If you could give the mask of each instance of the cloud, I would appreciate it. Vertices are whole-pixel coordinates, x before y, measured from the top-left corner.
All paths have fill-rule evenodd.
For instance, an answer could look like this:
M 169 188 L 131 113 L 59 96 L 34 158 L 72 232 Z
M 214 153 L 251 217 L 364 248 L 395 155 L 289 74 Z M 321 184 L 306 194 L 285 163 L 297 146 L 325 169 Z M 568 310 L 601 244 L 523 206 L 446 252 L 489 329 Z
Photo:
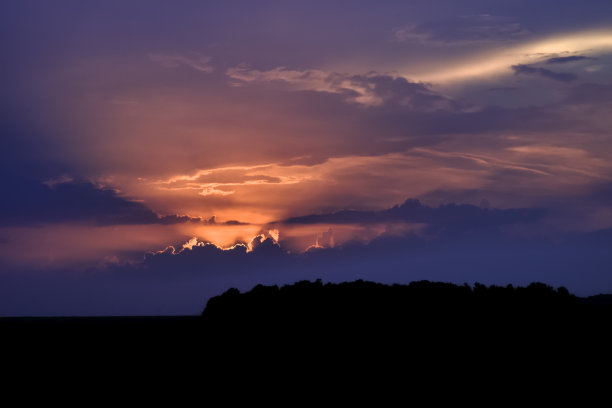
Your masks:
M 539 221 L 549 212 L 544 209 L 498 209 L 482 208 L 472 205 L 463 204 L 459 205 L 453 203 L 434 207 L 424 205 L 417 199 L 408 199 L 403 204 L 381 211 L 366 211 L 346 210 L 325 214 L 316 214 L 290 218 L 280 222 L 286 224 L 363 224 L 397 222 L 423 223 L 432 227 L 448 229 L 458 229 L 488 227 L 494 227 L 519 223 L 533 223 Z
M 481 229 L 459 234 L 441 234 L 433 238 L 409 234 L 401 236 L 384 235 L 366 244 L 360 243 L 323 248 L 298 254 L 282 250 L 271 237 L 261 239 L 251 252 L 244 243 L 227 249 L 200 242 L 181 250 L 170 248 L 148 256 L 139 264 L 109 264 L 85 274 L 70 270 L 38 271 L 4 271 L 0 276 L 0 310 L 3 315 L 184 315 L 200 313 L 209 297 L 222 293 L 230 287 L 247 290 L 258 284 L 284 284 L 306 279 L 322 278 L 325 282 L 340 282 L 359 278 L 385 283 L 404 283 L 424 279 L 457 283 L 522 284 L 539 281 L 556 286 L 565 286 L 572 292 L 583 296 L 612 291 L 612 278 L 608 270 L 612 257 L 609 250 L 612 240 L 612 230 L 601 230 L 593 233 L 547 238 L 540 236 L 527 237 L 503 232 L 497 229 Z
M 413 111 L 456 110 L 466 107 L 464 102 L 455 101 L 433 90 L 425 83 L 411 81 L 406 78 L 372 72 L 361 74 L 350 74 L 334 72 L 329 73 L 319 70 L 291 70 L 284 67 L 279 67 L 266 71 L 253 70 L 247 65 L 240 65 L 236 67 L 228 69 L 226 73 L 231 78 L 246 83 L 280 83 L 288 85 L 291 90 L 324 92 L 343 95 L 346 101 L 367 106 L 397 105 Z
M 291 95 L 274 94 L 294 103 L 292 97 L 298 97 L 301 104 L 292 106 L 307 117 L 321 118 L 323 125 L 314 127 L 300 115 L 296 119 L 306 131 L 293 139 L 284 156 L 299 156 L 302 152 L 316 155 L 318 163 L 286 160 L 268 161 L 247 157 L 247 165 L 195 169 L 140 186 L 176 201 L 177 207 L 188 213 L 203 216 L 213 213 L 224 219 L 236 219 L 262 223 L 315 212 L 331 212 L 343 208 L 385 208 L 408 197 L 422 197 L 436 190 L 495 191 L 488 197 L 501 207 L 549 205 L 541 200 L 587 189 L 591 183 L 612 174 L 601 156 L 606 154 L 601 148 L 593 149 L 598 133 L 610 128 L 605 115 L 608 86 L 592 84 L 564 87 L 565 99 L 556 104 L 515 108 L 487 107 L 469 112 L 441 110 L 428 112 L 413 112 L 400 105 L 402 81 L 384 78 L 391 90 L 388 104 L 365 109 L 354 104 L 346 104 L 335 94 L 325 92 Z M 560 154 L 559 147 L 579 149 L 581 153 L 569 158 Z M 209 187 L 232 193 L 225 195 L 197 195 Z M 298 127 L 289 127 L 292 132 L 279 132 L 275 144 L 283 143 Z M 461 201 L 477 204 L 482 197 L 461 196 Z M 271 118 L 282 120 L 284 112 L 279 104 L 280 111 L 272 109 Z M 142 189 L 130 195 L 148 199 Z M 448 198 L 428 203 L 448 202 L 458 199 Z M 536 145 L 543 147 L 536 156 L 533 149 Z M 260 137 L 265 140 L 268 134 L 263 128 Z M 581 132 L 580 144 L 574 135 Z M 123 186 L 124 191 L 135 191 Z
M 363 79 L 363 77 L 353 77 L 347 74 L 336 73 L 319 70 L 294 70 L 283 67 L 279 67 L 265 71 L 256 70 L 245 64 L 241 64 L 236 67 L 228 69 L 225 73 L 231 78 L 240 82 L 236 84 L 247 83 L 277 83 L 289 85 L 291 90 L 304 91 L 311 91 L 344 94 L 347 100 L 352 102 L 369 106 L 376 106 L 383 103 L 382 99 L 378 97 L 372 88 Z
M 559 64 L 592 59 L 592 58 L 584 56 L 578 55 L 577 56 L 557 57 L 550 58 L 545 61 L 548 64 Z
M 307 252 L 325 248 L 332 248 L 336 245 L 335 241 L 333 229 L 330 227 L 328 230 L 316 236 L 315 243 L 306 248 L 307 249 L 303 252 Z
M 288 176 L 274 176 L 263 174 L 262 173 L 269 169 L 274 165 L 260 165 L 258 166 L 238 166 L 212 169 L 200 170 L 190 175 L 178 175 L 166 179 L 153 182 L 159 189 L 175 191 L 181 190 L 185 191 L 196 190 L 200 196 L 225 196 L 234 194 L 236 187 L 256 185 L 273 184 L 290 184 L 298 181 Z
M 520 23 L 504 17 L 482 14 L 474 16 L 464 16 L 456 18 L 406 26 L 394 30 L 393 34 L 395 39 L 402 42 L 416 42 L 428 45 L 470 45 L 486 43 L 502 43 L 512 41 L 529 34 L 528 30 L 522 27 Z
M 469 81 L 476 81 L 501 75 L 507 75 L 509 66 L 516 65 L 527 65 L 545 62 L 542 57 L 548 58 L 552 55 L 567 53 L 597 56 L 607 54 L 612 50 L 612 30 L 586 30 L 573 32 L 562 32 L 555 35 L 534 39 L 530 38 L 508 47 L 490 47 L 486 50 L 468 55 L 461 55 L 439 66 L 430 65 L 425 69 L 406 68 L 399 71 L 402 76 L 437 83 L 453 83 Z
M 531 86 L 489 96 L 492 104 L 517 101 L 521 108 L 482 107 L 465 109 L 454 95 L 474 95 L 473 88 L 459 90 L 422 83 L 396 75 L 394 63 L 403 60 L 409 67 L 423 67 L 423 71 L 452 70 L 472 61 L 475 68 L 486 67 L 489 60 L 465 48 L 428 48 L 405 44 L 365 44 L 354 58 L 349 55 L 359 41 L 344 26 L 336 31 L 345 37 L 345 46 L 332 55 L 324 43 L 310 49 L 303 44 L 314 37 L 283 39 L 287 52 L 272 52 L 277 43 L 260 43 L 260 47 L 229 30 L 201 48 L 194 44 L 166 43 L 172 49 L 202 49 L 219 61 L 218 75 L 202 75 L 170 52 L 154 61 L 139 58 L 162 44 L 158 37 L 142 36 L 151 40 L 121 52 L 107 43 L 98 54 L 80 54 L 68 49 L 61 59 L 54 51 L 52 58 L 58 65 L 36 64 L 24 82 L 38 77 L 43 86 L 28 86 L 29 94 L 13 93 L 6 101 L 23 96 L 22 120 L 39 128 L 2 132 L 4 136 L 33 142 L 15 152 L 40 156 L 73 168 L 56 168 L 44 175 L 73 174 L 90 181 L 113 174 L 123 196 L 144 200 L 140 203 L 160 214 L 184 214 L 263 223 L 302 214 L 330 213 L 342 208 L 383 209 L 407 197 L 425 197 L 433 191 L 486 191 L 493 204 L 501 207 L 548 206 L 562 190 L 579 194 L 589 188 L 590 178 L 571 177 L 568 167 L 602 177 L 611 174 L 608 168 L 591 166 L 592 157 L 543 163 L 535 154 L 507 148 L 535 145 L 582 147 L 593 156 L 606 160 L 609 123 L 601 112 L 607 105 L 586 100 L 598 85 L 583 89 L 584 103 L 576 96 L 573 102 L 561 100 L 570 86 L 539 92 L 553 81 L 528 81 Z M 583 36 L 568 26 L 541 30 L 557 34 L 547 39 L 524 38 L 525 43 L 490 47 L 493 60 L 507 55 L 499 82 L 476 76 L 479 86 L 517 85 L 509 66 L 533 60 L 541 64 L 552 56 L 575 55 L 575 47 L 590 48 L 595 42 L 611 38 L 603 32 Z M 199 178 L 163 185 L 148 182 L 167 179 L 176 174 L 194 175 L 198 170 L 272 163 L 276 166 L 200 174 Z M 444 197 L 426 203 L 457 201 L 477 203 L 482 199 L 476 194 L 459 199 Z M 532 94 L 551 94 L 562 102 L 544 106 Z M 363 33 L 376 43 L 391 25 Z M 110 101 L 119 99 L 135 103 L 118 107 Z M 236 78 L 222 77 L 228 67 L 241 68 L 230 73 Z M 236 64 L 246 60 L 256 69 Z M 242 84 L 237 87 L 227 87 L 227 81 Z M 159 64 L 181 68 L 164 70 Z M 427 147 L 430 153 L 413 149 Z M 533 65 L 553 69 L 552 65 Z
M 287 254 L 272 235 L 263 233 L 253 237 L 249 243 L 239 242 L 226 248 L 204 241 L 199 241 L 195 236 L 187 242 L 179 249 L 174 246 L 169 246 L 160 251 L 153 251 L 146 254 L 141 267 L 147 269 L 162 269 L 168 266 L 176 269 L 189 271 L 197 268 L 201 270 L 220 268 L 224 270 L 239 266 L 243 268 L 251 262 L 273 261 L 282 257 Z
M 158 63 L 164 67 L 169 68 L 175 68 L 181 66 L 187 66 L 204 73 L 212 73 L 214 69 L 210 62 L 212 58 L 195 52 L 192 56 L 185 56 L 177 54 L 173 55 L 165 54 L 150 54 L 149 57 L 150 60 Z
M 235 80 L 246 82 L 272 82 L 276 81 L 290 83 L 297 89 L 314 90 L 327 91 L 332 92 L 330 74 L 321 70 L 294 70 L 282 66 L 264 71 L 258 70 L 251 68 L 249 64 L 242 63 L 237 66 L 227 69 L 226 75 Z
M 141 202 L 133 201 L 121 197 L 113 190 L 95 185 L 89 182 L 75 181 L 61 181 L 65 179 L 54 179 L 46 183 L 23 180 L 18 180 L 5 191 L 7 193 L 0 204 L 0 226 L 30 225 L 44 223 L 83 222 L 98 225 L 162 224 L 166 225 L 189 222 L 207 223 L 214 222 L 214 218 L 208 221 L 183 215 L 171 215 L 161 216 L 153 211 Z
M 534 67 L 530 65 L 519 64 L 511 66 L 511 69 L 514 71 L 515 75 L 534 75 L 543 77 L 563 82 L 569 82 L 574 81 L 579 78 L 576 74 L 570 73 L 560 73 L 549 70 L 544 68 L 540 68 Z

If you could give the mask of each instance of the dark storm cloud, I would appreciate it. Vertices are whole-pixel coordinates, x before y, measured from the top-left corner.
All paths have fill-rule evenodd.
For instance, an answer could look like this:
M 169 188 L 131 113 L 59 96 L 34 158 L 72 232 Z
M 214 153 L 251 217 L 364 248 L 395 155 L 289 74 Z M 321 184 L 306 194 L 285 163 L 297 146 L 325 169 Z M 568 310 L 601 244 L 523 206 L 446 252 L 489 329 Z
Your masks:
M 447 229 L 489 227 L 528 222 L 532 223 L 541 220 L 548 211 L 544 209 L 490 209 L 464 204 L 459 205 L 454 203 L 432 207 L 421 204 L 419 200 L 409 199 L 402 204 L 383 211 L 358 211 L 346 210 L 328 214 L 309 215 L 298 217 L 292 217 L 282 222 L 288 224 L 358 224 L 396 222 L 422 223 Z
M 562 73 L 556 72 L 543 68 L 534 67 L 530 65 L 519 64 L 511 66 L 512 70 L 514 71 L 515 75 L 534 75 L 559 81 L 564 82 L 569 82 L 574 81 L 579 78 L 576 74 L 570 73 Z
M 168 270 L 172 270 L 182 273 L 215 273 L 227 271 L 234 269 L 240 270 L 248 267 L 249 264 L 262 263 L 269 264 L 281 260 L 287 253 L 272 238 L 259 236 L 253 239 L 249 244 L 251 251 L 247 250 L 247 244 L 238 244 L 229 249 L 222 249 L 211 243 L 199 243 L 189 248 L 178 249 L 174 247 L 169 247 L 160 252 L 147 254 L 141 267 L 160 273 Z
M 78 222 L 100 225 L 153 224 L 171 224 L 187 222 L 203 222 L 198 218 L 174 215 L 160 216 L 154 212 L 142 203 L 128 200 L 121 197 L 113 190 L 98 187 L 88 182 L 62 182 L 57 184 L 51 183 L 46 184 L 22 179 L 14 179 L 9 182 L 2 182 L 3 199 L 0 203 L 0 226 L 14 226 L 47 223 Z
M 548 64 L 559 64 L 572 62 L 586 60 L 591 59 L 593 59 L 585 56 L 569 56 L 567 57 L 556 57 L 550 58 L 545 62 Z
M 351 76 L 350 80 L 366 89 L 370 89 L 373 95 L 381 101 L 383 105 L 394 106 L 398 106 L 408 110 L 424 112 L 440 110 L 441 111 L 458 111 L 470 107 L 470 104 L 466 101 L 452 99 L 435 91 L 425 83 L 411 81 L 401 77 L 394 77 L 387 75 L 374 74 L 370 75 L 359 75 Z

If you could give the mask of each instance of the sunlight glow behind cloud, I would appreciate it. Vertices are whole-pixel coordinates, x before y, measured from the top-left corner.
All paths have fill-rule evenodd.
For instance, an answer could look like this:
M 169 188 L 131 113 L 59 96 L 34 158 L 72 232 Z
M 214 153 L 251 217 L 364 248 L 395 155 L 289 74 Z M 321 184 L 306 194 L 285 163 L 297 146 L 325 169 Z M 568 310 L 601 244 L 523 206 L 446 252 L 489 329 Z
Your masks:
M 562 34 L 542 39 L 530 41 L 522 44 L 484 53 L 479 55 L 469 57 L 468 62 L 460 59 L 456 62 L 457 65 L 449 69 L 420 71 L 420 72 L 403 72 L 404 77 L 438 83 L 449 83 L 460 81 L 476 80 L 485 77 L 499 75 L 506 75 L 511 73 L 510 66 L 518 64 L 526 64 L 544 61 L 552 55 L 596 55 L 612 50 L 612 30 L 591 30 L 569 34 Z

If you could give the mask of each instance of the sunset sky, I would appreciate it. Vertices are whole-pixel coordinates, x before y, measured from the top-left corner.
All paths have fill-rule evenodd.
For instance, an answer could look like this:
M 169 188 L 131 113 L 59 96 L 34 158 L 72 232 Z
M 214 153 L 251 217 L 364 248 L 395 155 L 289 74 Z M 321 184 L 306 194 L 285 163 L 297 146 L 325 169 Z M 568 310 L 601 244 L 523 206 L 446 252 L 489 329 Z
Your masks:
M 283 283 L 319 278 L 328 281 L 363 279 L 403 283 L 421 279 L 506 285 L 541 281 L 583 295 L 612 292 L 612 4 L 609 0 L 459 1 L 453 0 L 403 1 L 21 1 L 0 3 L 1 98 L 0 127 L 0 315 L 199 314 L 207 299 L 233 286 L 245 291 L 258 283 Z

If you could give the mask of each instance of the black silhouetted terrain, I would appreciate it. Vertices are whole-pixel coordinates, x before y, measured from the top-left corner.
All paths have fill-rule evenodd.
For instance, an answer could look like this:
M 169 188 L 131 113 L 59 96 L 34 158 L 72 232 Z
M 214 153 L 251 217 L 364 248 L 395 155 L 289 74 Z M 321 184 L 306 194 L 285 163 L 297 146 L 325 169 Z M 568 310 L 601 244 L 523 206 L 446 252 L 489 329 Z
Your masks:
M 436 364 L 460 364 L 456 367 L 467 367 L 477 363 L 494 371 L 523 370 L 523 365 L 554 367 L 567 365 L 571 355 L 573 364 L 597 361 L 611 346 L 609 331 L 612 313 L 612 295 L 600 295 L 588 298 L 575 297 L 564 288 L 555 289 L 542 283 L 532 283 L 528 287 L 468 285 L 421 281 L 405 285 L 391 285 L 362 281 L 334 284 L 304 281 L 280 287 L 259 285 L 244 294 L 233 288 L 209 300 L 201 316 L 163 317 L 24 318 L 0 319 L 0 334 L 10 357 L 18 361 L 33 354 L 53 357 L 58 365 L 70 361 L 83 362 L 131 361 L 139 367 L 208 366 L 216 360 L 216 367 L 232 367 L 222 361 L 249 361 L 256 358 L 259 365 L 283 361 L 294 370 L 313 364 L 326 365 L 339 361 L 358 367 L 388 367 L 401 360 L 406 367 L 419 367 L 435 371 Z
M 244 294 L 233 288 L 219 296 L 211 298 L 202 314 L 204 324 L 213 327 L 223 327 L 227 330 L 245 328 L 258 330 L 263 329 L 274 331 L 292 329 L 312 332 L 321 330 L 330 333 L 377 330 L 381 333 L 404 333 L 424 329 L 436 332 L 455 330 L 467 334 L 493 329 L 506 331 L 535 329 L 539 332 L 573 330 L 585 325 L 596 324 L 599 319 L 610 317 L 611 303 L 606 295 L 584 299 L 572 295 L 563 287 L 556 289 L 541 283 L 533 283 L 526 287 L 500 286 L 486 286 L 478 283 L 473 286 L 424 281 L 414 282 L 408 285 L 388 285 L 360 280 L 348 283 L 324 284 L 318 279 L 316 282 L 303 281 L 281 287 L 259 285 Z
M 576 297 L 562 287 L 557 289 L 542 283 L 531 283 L 528 287 L 468 285 L 421 281 L 405 285 L 391 285 L 362 281 L 335 284 L 304 281 L 280 287 L 259 285 L 244 294 L 233 288 L 209 300 L 201 316 L 210 340 L 224 346 L 229 344 L 232 350 L 265 356 L 269 361 L 286 360 L 292 364 L 296 362 L 319 369 L 339 360 L 351 371 L 365 370 L 369 373 L 385 373 L 392 369 L 418 376 L 427 373 L 435 378 L 452 373 L 450 382 L 470 381 L 466 374 L 478 367 L 478 376 L 495 382 L 496 376 L 523 378 L 544 375 L 567 375 L 568 371 L 591 365 L 610 354 L 612 311 L 612 295 L 603 295 L 587 298 Z
M 591 329 L 607 329 L 609 319 L 612 315 L 612 295 L 600 295 L 583 298 L 570 294 L 563 286 L 557 289 L 542 283 L 533 283 L 525 287 L 486 285 L 477 283 L 473 286 L 427 281 L 413 282 L 407 285 L 394 284 L 390 285 L 360 280 L 342 283 L 326 283 L 319 281 L 302 281 L 281 287 L 258 285 L 244 294 L 233 288 L 218 296 L 210 298 L 200 317 L 193 316 L 125 317 L 1 318 L 0 329 L 5 335 L 15 331 L 39 330 L 41 334 L 54 335 L 61 332 L 94 333 L 102 335 L 147 333 L 163 336 L 167 333 L 191 335 L 195 333 L 216 334 L 247 330 L 260 333 L 293 330 L 333 333 L 341 333 L 345 330 L 380 330 L 388 332 L 413 332 L 420 327 L 427 327 L 431 330 L 459 329 L 463 332 L 494 329 L 510 330 L 536 327 L 538 331 L 586 328 Z

